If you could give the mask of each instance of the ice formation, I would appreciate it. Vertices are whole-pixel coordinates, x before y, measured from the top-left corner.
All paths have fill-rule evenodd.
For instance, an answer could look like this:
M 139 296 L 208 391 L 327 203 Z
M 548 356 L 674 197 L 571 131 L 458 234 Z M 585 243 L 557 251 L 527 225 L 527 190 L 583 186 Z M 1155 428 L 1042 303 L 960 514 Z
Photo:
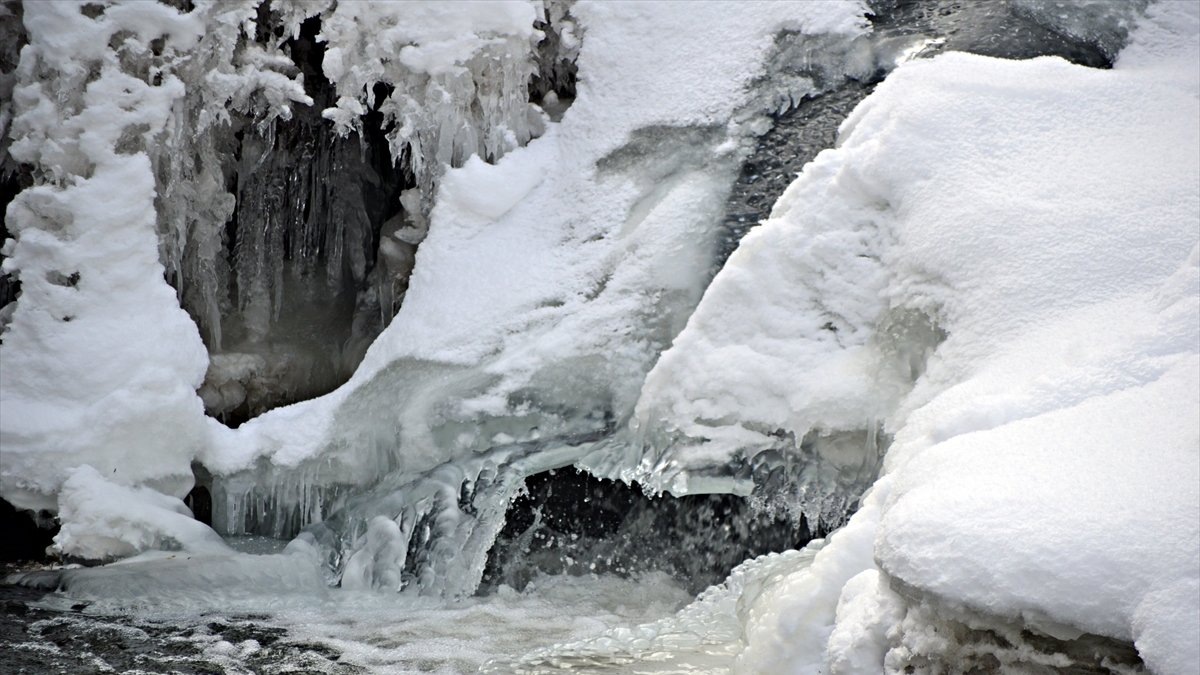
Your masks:
M 283 43 L 311 16 L 324 19 L 322 41 L 333 53 L 322 74 L 341 85 L 340 106 L 349 106 L 366 73 L 337 66 L 338 55 L 373 51 L 376 39 L 407 50 L 404 64 L 375 52 L 372 85 L 394 88 L 397 97 L 382 103 L 396 149 L 427 187 L 451 164 L 476 151 L 494 159 L 543 127 L 525 94 L 538 35 L 533 26 L 540 3 L 472 3 L 470 13 L 408 2 L 403 11 L 423 16 L 425 28 L 411 34 L 396 28 L 399 5 L 362 6 L 249 0 L 236 3 L 200 3 L 185 13 L 165 4 L 40 4 L 19 8 L 28 44 L 23 53 L 3 119 L 12 132 L 11 155 L 44 183 L 17 198 L 6 224 L 14 236 L 4 269 L 22 281 L 22 302 L 7 307 L 13 322 L 5 334 L 5 495 L 23 507 L 52 508 L 64 466 L 49 455 L 82 458 L 127 484 L 154 482 L 168 493 L 183 494 L 191 480 L 189 462 L 210 444 L 215 425 L 201 415 L 194 392 L 207 363 L 195 329 L 199 326 L 213 355 L 202 394 L 211 411 L 226 411 L 253 401 L 258 389 L 299 387 L 338 365 L 338 357 L 315 356 L 305 337 L 323 331 L 283 312 L 285 292 L 301 296 L 312 287 L 300 277 L 325 278 L 339 296 L 338 277 L 349 275 L 360 289 L 368 280 L 380 224 L 354 191 L 372 176 L 342 176 L 362 166 L 354 149 L 334 138 L 355 125 L 331 107 L 328 135 L 284 125 L 315 103 L 305 90 L 304 55 Z M 425 205 L 409 197 L 381 247 L 391 278 L 376 280 L 381 292 L 407 280 L 404 258 L 422 235 Z M 46 392 L 37 382 L 73 381 L 71 392 Z M 311 159 L 325 175 L 294 171 L 297 157 Z M 259 14 L 269 8 L 280 25 L 276 33 Z M 180 296 L 168 298 L 162 268 Z M 227 231 L 230 219 L 242 224 L 232 242 Z M 316 300 L 318 309 L 338 309 L 335 302 Z M 180 301 L 196 322 L 178 312 Z
M 633 408 L 645 372 L 683 322 L 704 288 L 724 197 L 747 141 L 762 129 L 765 112 L 851 76 L 867 77 L 897 58 L 898 44 L 872 45 L 861 7 L 850 3 L 764 5 L 731 21 L 716 4 L 689 11 L 684 39 L 669 54 L 651 47 L 680 20 L 676 6 L 573 5 L 570 13 L 585 36 L 579 50 L 577 98 L 558 124 L 550 124 L 544 135 L 490 165 L 475 156 L 443 177 L 403 306 L 346 385 L 327 397 L 270 412 L 220 439 L 201 460 L 214 472 L 214 522 L 227 532 L 268 531 L 285 534 L 342 504 L 346 485 L 369 485 L 389 471 L 407 482 L 426 474 L 463 476 L 444 488 L 452 495 L 472 488 L 476 454 L 513 442 L 545 454 L 559 446 L 566 465 L 591 451 L 590 469 L 617 476 L 626 457 L 621 442 L 607 439 L 592 448 L 578 444 L 621 429 Z M 376 515 L 401 516 L 381 488 L 377 507 L 356 500 L 355 533 Z M 262 523 L 258 514 L 300 513 L 282 526 L 276 516 Z M 706 48 L 706 40 L 730 43 L 719 55 Z

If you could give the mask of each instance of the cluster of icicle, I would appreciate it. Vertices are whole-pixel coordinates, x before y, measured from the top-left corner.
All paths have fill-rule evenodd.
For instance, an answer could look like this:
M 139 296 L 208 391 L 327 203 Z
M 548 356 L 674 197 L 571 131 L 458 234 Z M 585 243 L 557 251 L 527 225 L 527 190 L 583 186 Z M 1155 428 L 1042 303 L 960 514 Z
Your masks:
M 357 283 L 339 287 L 365 288 L 379 242 L 356 184 L 367 178 L 342 170 L 364 165 L 351 145 L 336 140 L 359 129 L 369 108 L 386 131 L 392 157 L 420 186 L 401 201 L 409 218 L 382 229 L 400 250 L 413 244 L 441 172 L 474 153 L 492 160 L 541 132 L 545 122 L 529 99 L 530 83 L 549 41 L 564 55 L 577 46 L 568 26 L 542 31 L 564 7 L 542 1 L 474 6 L 443 27 L 432 4 L 279 0 L 200 0 L 188 3 L 115 0 L 103 3 L 30 3 L 1 6 L 0 130 L 5 138 L 3 172 L 19 171 L 33 184 L 12 203 L 6 223 L 12 236 L 2 252 L 4 274 L 21 280 L 21 299 L 0 310 L 5 349 L 36 356 L 5 372 L 5 397 L 26 407 L 12 414 L 13 468 L 21 455 L 72 453 L 62 438 L 88 439 L 91 446 L 136 453 L 143 449 L 163 462 L 143 471 L 172 493 L 191 480 L 189 464 L 207 435 L 194 393 L 205 377 L 205 351 L 219 355 L 231 317 L 250 340 L 278 319 L 288 257 L 303 261 L 332 281 L 345 274 Z M 309 151 L 277 142 L 296 118 L 315 119 L 333 133 L 306 142 L 329 144 L 310 153 L 328 165 L 287 173 L 295 155 Z M 51 508 L 60 477 L 48 468 L 30 470 L 18 492 L 29 495 L 28 506 Z M 321 22 L 315 39 L 326 47 L 319 74 L 294 52 L 304 22 Z M 148 432 L 130 440 L 128 428 L 147 428 L 143 418 L 177 422 L 160 437 Z M 131 381 L 152 400 L 141 406 L 115 398 Z M 45 380 L 78 383 L 66 397 L 41 393 Z M 314 77 L 335 88 L 336 101 L 314 97 Z M 99 369 L 75 356 L 99 351 L 112 361 Z M 38 419 L 55 419 L 54 429 L 33 424 Z M 317 212 L 337 215 L 314 223 Z
M 321 247 L 329 279 L 348 272 L 362 282 L 375 247 L 361 200 L 349 186 L 365 177 L 348 175 L 345 152 L 322 153 L 321 175 L 344 178 L 340 185 L 310 185 L 314 172 L 295 171 L 292 180 L 303 185 L 242 184 L 251 170 L 269 164 L 296 167 L 291 156 L 302 150 L 277 143 L 277 128 L 314 103 L 311 87 L 290 51 L 304 21 L 319 18 L 326 52 L 321 69 L 336 88 L 337 98 L 328 109 L 315 111 L 341 136 L 361 129 L 368 110 L 381 112 L 392 157 L 416 177 L 422 209 L 427 209 L 441 172 L 475 154 L 492 161 L 541 132 L 544 121 L 529 103 L 529 82 L 538 70 L 538 43 L 547 35 L 534 26 L 565 13 L 560 4 L 507 7 L 508 14 L 464 13 L 464 26 L 447 26 L 447 34 L 466 28 L 479 36 L 475 41 L 458 41 L 453 54 L 443 45 L 417 45 L 416 38 L 428 35 L 420 5 L 397 3 L 296 2 L 291 0 L 240 0 L 198 3 L 186 13 L 165 4 L 66 5 L 55 9 L 55 20 L 75 30 L 88 23 L 105 38 L 83 48 L 62 49 L 62 57 L 42 79 L 55 84 L 48 97 L 79 97 L 97 74 L 94 65 L 114 60 L 123 75 L 171 93 L 168 116 L 121 150 L 148 154 L 155 168 L 162 262 L 184 305 L 195 318 L 212 351 L 221 349 L 223 320 L 232 293 L 238 312 L 253 322 L 279 309 L 283 257 L 305 258 Z M 235 211 L 235 194 L 259 198 L 249 217 L 263 216 L 232 258 L 226 254 L 226 226 Z M 69 162 L 40 161 L 22 154 L 39 175 L 48 171 L 60 180 L 80 168 Z M 34 144 L 39 137 L 18 124 L 12 135 Z M 338 213 L 337 222 L 312 222 L 306 214 Z M 304 203 L 312 198 L 346 202 L 327 209 Z M 0 117 L 6 127 L 14 114 L 7 105 Z M 230 159 L 241 144 L 240 168 Z M 8 13 L 5 19 L 19 24 L 20 17 Z
M 284 259 L 315 260 L 321 250 L 324 275 L 335 289 L 344 273 L 362 285 L 376 256 L 376 243 L 358 185 L 380 177 L 364 174 L 352 145 L 332 143 L 332 134 L 280 141 L 279 128 L 296 114 L 321 118 L 338 135 L 362 134 L 365 114 L 378 110 L 392 159 L 414 176 L 420 191 L 404 201 L 409 214 L 428 210 L 440 173 L 474 154 L 493 160 L 540 133 L 543 122 L 529 103 L 528 84 L 536 70 L 537 47 L 544 34 L 534 29 L 534 20 L 547 16 L 541 2 L 512 9 L 527 10 L 528 17 L 464 13 L 464 26 L 446 27 L 448 35 L 465 27 L 479 36 L 451 55 L 416 40 L 429 34 L 420 4 L 309 2 L 247 0 L 198 6 L 192 13 L 207 12 L 202 43 L 175 58 L 187 88 L 156 151 L 164 264 L 213 351 L 221 349 L 221 321 L 231 296 L 251 335 L 265 333 L 282 306 Z M 299 37 L 301 23 L 314 18 L 320 21 L 318 40 L 326 46 L 321 75 L 334 85 L 337 98 L 322 110 L 296 108 L 313 106 L 313 82 L 306 82 L 289 43 Z M 230 188 L 237 191 L 241 219 L 254 225 L 239 231 L 238 247 L 231 259 L 222 238 L 236 202 Z M 420 232 L 398 233 L 399 245 L 418 243 Z M 240 167 L 227 161 L 240 141 Z M 295 159 L 314 156 L 316 166 L 306 168 Z

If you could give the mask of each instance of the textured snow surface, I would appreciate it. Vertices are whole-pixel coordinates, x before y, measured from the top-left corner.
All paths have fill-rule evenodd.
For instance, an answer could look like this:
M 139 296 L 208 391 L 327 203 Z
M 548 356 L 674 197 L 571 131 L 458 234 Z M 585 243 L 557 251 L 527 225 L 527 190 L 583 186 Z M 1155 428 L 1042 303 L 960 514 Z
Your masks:
M 125 487 L 106 480 L 89 464 L 70 472 L 59 495 L 59 516 L 64 524 L 54 540 L 56 549 L 81 558 L 99 560 L 123 558 L 149 550 L 177 550 L 198 553 L 231 553 L 229 549 L 213 530 L 197 520 L 181 500 L 144 487 Z
M 4 265 L 18 273 L 23 291 L 0 350 L 0 442 L 3 446 L 0 488 L 6 498 L 21 507 L 50 508 L 67 470 L 85 462 L 121 484 L 149 483 L 182 496 L 191 485 L 190 460 L 204 443 L 206 421 L 196 391 L 208 359 L 195 326 L 179 306 L 173 290 L 164 282 L 156 235 L 155 182 L 149 157 L 128 149 L 150 141 L 166 124 L 173 104 L 183 96 L 183 82 L 169 73 L 155 86 L 124 73 L 107 45 L 112 34 L 127 30 L 141 49 L 160 34 L 171 50 L 193 47 L 203 26 L 165 6 L 115 7 L 102 22 L 87 20 L 73 6 L 60 3 L 29 3 L 24 12 L 31 43 L 25 48 L 14 93 L 11 154 L 17 160 L 42 167 L 46 181 L 21 193 L 9 206 L 5 222 L 13 235 Z M 50 89 L 43 81 L 56 81 L 63 90 Z M 92 67 L 100 74 L 93 80 L 84 79 Z
M 813 562 L 751 608 L 738 667 L 751 672 L 861 672 L 864 661 L 901 669 L 919 655 L 900 643 L 902 607 L 889 585 L 983 616 L 1016 620 L 1050 636 L 1089 632 L 1133 642 L 1156 673 L 1193 672 L 1199 662 L 1196 581 L 1200 574 L 1200 303 L 1200 141 L 1195 4 L 1165 3 L 1150 15 L 1115 71 L 1088 70 L 1051 58 L 1015 63 L 955 53 L 907 65 L 894 72 L 844 123 L 839 148 L 820 154 L 778 202 L 771 220 L 749 235 L 714 281 L 687 327 L 651 373 L 639 405 L 639 422 L 694 440 L 675 445 L 673 462 L 698 466 L 721 461 L 779 428 L 801 435 L 815 424 L 847 429 L 880 418 L 894 438 L 881 479 L 847 527 L 834 535 Z M 946 335 L 921 370 L 905 373 L 895 356 L 926 345 L 888 331 L 891 317 L 908 313 L 927 315 Z

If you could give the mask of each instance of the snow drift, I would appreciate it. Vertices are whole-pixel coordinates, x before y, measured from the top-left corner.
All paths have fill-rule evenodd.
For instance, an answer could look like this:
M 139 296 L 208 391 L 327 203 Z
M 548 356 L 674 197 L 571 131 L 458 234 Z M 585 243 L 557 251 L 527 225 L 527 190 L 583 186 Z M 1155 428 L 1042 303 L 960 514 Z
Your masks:
M 899 68 L 844 123 L 838 148 L 819 155 L 780 199 L 770 221 L 749 234 L 711 285 L 688 325 L 650 374 L 637 409 L 642 432 L 679 438 L 655 464 L 685 472 L 728 463 L 730 456 L 778 447 L 780 431 L 794 438 L 868 428 L 878 420 L 893 439 L 881 477 L 854 516 L 805 567 L 756 598 L 746 621 L 745 647 L 735 663 L 747 672 L 857 672 L 941 663 L 952 670 L 1025 664 L 1068 665 L 1065 655 L 1036 656 L 1020 636 L 1023 629 L 1070 641 L 1087 632 L 1133 642 L 1155 672 L 1186 672 L 1200 660 L 1194 635 L 1200 625 L 1195 589 L 1200 569 L 1200 330 L 1197 233 L 1200 222 L 1200 150 L 1195 5 L 1156 5 L 1113 72 L 1092 70 L 1049 58 L 1018 63 L 952 53 Z M 947 630 L 952 617 L 1003 637 L 990 647 Z M 836 447 L 821 459 L 843 472 L 858 470 Z M 895 318 L 913 316 L 937 329 L 912 332 Z

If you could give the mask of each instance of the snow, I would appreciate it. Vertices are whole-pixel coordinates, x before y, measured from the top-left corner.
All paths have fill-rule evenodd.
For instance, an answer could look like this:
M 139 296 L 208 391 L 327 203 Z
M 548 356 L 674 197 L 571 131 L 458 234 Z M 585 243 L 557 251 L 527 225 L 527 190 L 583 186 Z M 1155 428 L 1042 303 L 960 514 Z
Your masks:
M 111 560 L 128 557 L 150 550 L 172 550 L 211 554 L 229 553 L 230 549 L 213 530 L 196 520 L 180 499 L 167 496 L 144 487 L 125 487 L 106 480 L 91 465 L 84 465 L 68 473 L 59 496 L 59 516 L 64 524 L 54 539 L 54 549 L 63 556 L 94 560 Z
M 46 167 L 50 181 L 22 192 L 9 207 L 6 222 L 16 239 L 8 243 L 6 269 L 18 273 L 23 292 L 0 349 L 5 367 L 0 371 L 0 442 L 5 447 L 0 489 L 11 502 L 25 508 L 52 508 L 67 469 L 85 462 L 124 485 L 147 484 L 180 495 L 191 485 L 190 460 L 205 441 L 205 421 L 195 391 L 208 360 L 196 329 L 164 281 L 155 228 L 155 180 L 146 155 L 129 153 L 127 145 L 148 142 L 166 123 L 171 106 L 184 93 L 181 81 L 169 75 L 155 86 L 120 72 L 115 54 L 91 53 L 89 45 L 108 43 L 108 35 L 126 29 L 147 40 L 151 28 L 130 12 L 113 11 L 104 22 L 69 21 L 70 8 L 56 3 L 40 3 L 25 9 L 30 35 L 14 92 L 13 158 Z M 166 8 L 151 17 L 169 41 L 191 45 L 198 27 Z M 91 64 L 99 75 L 67 96 L 45 91 L 36 76 L 77 81 Z
M 1149 372 L 1145 383 L 1119 383 L 1112 394 L 1093 396 L 1081 403 L 967 433 L 961 433 L 922 452 L 900 468 L 877 536 L 876 551 L 881 567 L 895 577 L 989 613 L 1021 617 L 1035 629 L 1043 618 L 1101 635 L 1133 640 L 1132 616 L 1145 595 L 1196 576 L 1200 534 L 1195 514 L 1200 513 L 1200 462 L 1200 400 L 1195 383 L 1200 357 L 1178 359 L 1166 373 Z
M 813 560 L 751 609 L 738 668 L 750 672 L 854 671 L 863 658 L 895 670 L 914 663 L 913 624 L 899 620 L 915 592 L 944 610 L 1016 622 L 1053 637 L 1088 632 L 1133 642 L 1155 672 L 1187 672 L 1194 667 L 1198 606 L 1170 592 L 1191 589 L 1200 573 L 1200 381 L 1200 283 L 1197 279 L 1200 170 L 1195 5 L 1163 3 L 1134 35 L 1129 59 L 1108 73 L 1049 59 L 1012 62 L 954 53 L 900 67 L 844 122 L 838 148 L 821 154 L 779 200 L 770 220 L 748 235 L 709 289 L 687 326 L 647 379 L 636 418 L 646 434 L 677 439 L 654 464 L 695 472 L 774 445 L 777 428 L 795 435 L 869 427 L 878 418 L 893 438 L 881 477 L 850 521 Z M 896 316 L 927 316 L 945 339 L 893 330 Z
M 843 587 L 837 605 L 835 622 L 826 647 L 829 656 L 829 672 L 834 674 L 847 673 L 863 673 L 877 670 L 886 659 L 887 632 L 903 619 L 903 604 L 886 586 L 887 582 L 877 570 L 868 569 L 851 578 Z
M 680 127 L 726 123 L 746 99 L 748 80 L 758 75 L 776 30 L 812 16 L 825 16 L 821 30 L 851 35 L 862 30 L 860 8 L 848 3 L 811 7 L 764 4 L 731 20 L 720 5 L 672 5 L 583 3 L 572 9 L 588 37 L 581 51 L 579 95 L 557 131 L 489 167 L 477 161 L 449 174 L 433 216 L 432 232 L 418 255 L 418 273 L 395 329 L 380 339 L 361 371 L 365 376 L 399 357 L 410 355 L 437 360 L 476 362 L 510 332 L 526 337 L 513 326 L 529 321 L 531 310 L 552 297 L 569 305 L 538 319 L 539 325 L 570 314 L 581 304 L 573 296 L 582 295 L 603 271 L 582 256 L 604 260 L 608 252 L 630 247 L 617 233 L 632 234 L 638 223 L 628 223 L 625 214 L 645 191 L 618 184 L 614 194 L 597 195 L 595 163 L 626 143 L 634 130 L 662 123 Z M 719 55 L 712 54 L 705 39 L 719 36 L 731 46 Z M 662 45 L 666 25 L 685 39 Z M 513 176 L 504 190 L 495 190 L 500 175 Z M 448 302 L 456 309 L 452 314 L 434 309 Z M 433 281 L 423 278 L 421 268 L 438 275 Z M 424 256 L 439 256 L 434 264 L 425 264 Z

